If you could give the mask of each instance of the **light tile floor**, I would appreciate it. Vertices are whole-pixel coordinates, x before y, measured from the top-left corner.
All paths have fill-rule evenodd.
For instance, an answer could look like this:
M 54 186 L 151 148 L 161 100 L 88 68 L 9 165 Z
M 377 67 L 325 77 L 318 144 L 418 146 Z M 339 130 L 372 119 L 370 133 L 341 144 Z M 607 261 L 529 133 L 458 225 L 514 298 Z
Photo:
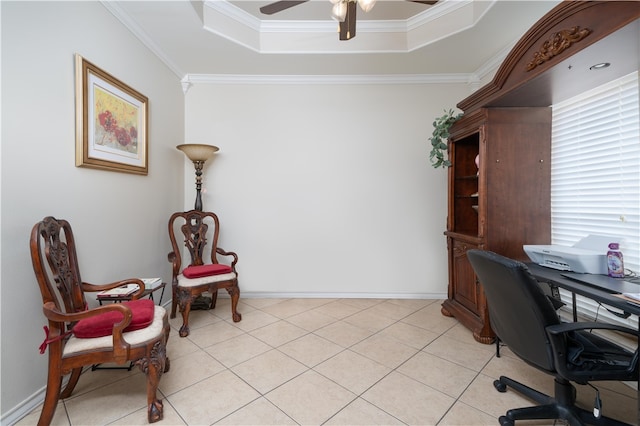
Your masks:
M 172 332 L 167 349 L 172 369 L 162 376 L 159 391 L 164 403 L 164 418 L 158 425 L 498 425 L 497 418 L 511 408 L 532 405 L 513 391 L 498 393 L 491 384 L 499 375 L 506 375 L 548 393 L 552 391 L 553 379 L 525 364 L 503 347 L 498 359 L 494 346 L 477 343 L 469 331 L 455 320 L 441 315 L 441 300 L 328 299 L 241 299 L 239 310 L 244 317 L 238 324 L 231 321 L 229 299 L 220 298 L 214 311 L 192 311 L 190 337 L 180 338 L 177 331 L 181 323 L 180 315 L 171 321 Z M 136 367 L 129 372 L 125 370 L 90 370 L 83 374 L 73 396 L 59 403 L 53 425 L 146 425 L 145 377 Z M 633 424 L 637 424 L 636 390 L 622 383 L 599 383 L 604 413 Z M 579 402 L 586 407 L 593 403 L 595 391 L 587 386 L 578 386 Z M 19 421 L 18 425 L 36 425 L 40 408 Z M 523 425 L 553 424 L 546 422 L 518 422 Z

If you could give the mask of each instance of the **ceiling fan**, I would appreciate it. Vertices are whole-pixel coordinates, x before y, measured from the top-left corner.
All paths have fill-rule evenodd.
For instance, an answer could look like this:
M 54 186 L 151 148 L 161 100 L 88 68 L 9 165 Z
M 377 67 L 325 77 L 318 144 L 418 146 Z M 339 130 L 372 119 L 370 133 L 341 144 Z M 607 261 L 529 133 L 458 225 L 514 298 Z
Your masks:
M 367 12 L 372 9 L 377 0 L 330 0 L 333 5 L 332 13 L 332 17 L 339 22 L 339 40 L 349 40 L 356 36 L 356 4 L 359 4 L 363 11 Z M 266 5 L 260 8 L 260 12 L 267 15 L 271 15 L 309 1 L 310 0 L 281 0 Z M 430 5 L 434 4 L 439 0 L 406 0 L 412 2 Z

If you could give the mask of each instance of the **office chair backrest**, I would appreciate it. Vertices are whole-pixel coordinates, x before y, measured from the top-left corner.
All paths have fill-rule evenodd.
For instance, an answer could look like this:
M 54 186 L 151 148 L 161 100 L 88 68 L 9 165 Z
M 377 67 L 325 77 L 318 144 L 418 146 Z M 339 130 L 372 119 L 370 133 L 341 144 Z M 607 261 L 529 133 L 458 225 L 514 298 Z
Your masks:
M 518 261 L 510 259 L 492 252 L 474 249 L 467 252 L 468 259 L 473 267 L 486 295 L 491 325 L 497 336 L 517 355 L 529 363 L 549 372 L 555 371 L 550 343 L 544 327 L 561 322 L 553 306 L 534 277 L 530 273 L 526 265 Z

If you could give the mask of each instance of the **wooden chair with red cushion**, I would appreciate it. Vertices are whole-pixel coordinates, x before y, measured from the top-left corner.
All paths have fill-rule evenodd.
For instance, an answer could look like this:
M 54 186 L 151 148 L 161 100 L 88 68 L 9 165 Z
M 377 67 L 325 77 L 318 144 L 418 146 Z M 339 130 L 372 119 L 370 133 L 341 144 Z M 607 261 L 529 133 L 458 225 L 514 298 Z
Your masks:
M 179 331 L 180 337 L 189 336 L 189 316 L 192 302 L 204 293 L 209 292 L 212 297 L 210 309 L 215 308 L 218 289 L 225 288 L 229 294 L 231 299 L 232 318 L 235 323 L 241 321 L 241 314 L 236 311 L 240 293 L 236 268 L 238 257 L 236 253 L 226 251 L 217 246 L 219 233 L 219 221 L 217 215 L 211 212 L 205 212 L 194 210 L 184 212 L 176 212 L 170 218 L 168 227 L 172 250 L 168 255 L 168 260 L 173 264 L 172 292 L 173 294 L 171 318 L 175 318 L 178 304 L 184 321 Z M 183 262 L 181 254 L 186 246 L 190 258 L 189 263 Z M 223 256 L 231 261 L 230 265 L 219 263 L 218 256 Z M 184 242 L 184 246 L 178 245 L 177 236 Z
M 146 374 L 146 385 L 148 420 L 150 424 L 163 418 L 163 405 L 156 395 L 161 375 L 169 370 L 169 360 L 166 356 L 166 343 L 169 337 L 170 328 L 166 310 L 149 299 L 140 299 L 144 290 L 144 283 L 138 279 L 129 279 L 102 285 L 89 284 L 81 281 L 73 233 L 68 221 L 47 217 L 33 227 L 30 240 L 32 262 L 43 300 L 43 312 L 48 321 L 48 326 L 44 326 L 46 337 L 40 348 L 41 353 L 49 350 L 48 376 L 45 398 L 38 425 L 50 425 L 60 398 L 67 398 L 71 395 L 83 371 L 83 367 L 103 363 L 123 364 L 133 362 Z M 89 308 L 84 292 L 98 292 L 131 283 L 139 284 L 140 288 L 133 295 L 131 301 Z M 63 377 L 70 374 L 66 387 L 62 391 Z

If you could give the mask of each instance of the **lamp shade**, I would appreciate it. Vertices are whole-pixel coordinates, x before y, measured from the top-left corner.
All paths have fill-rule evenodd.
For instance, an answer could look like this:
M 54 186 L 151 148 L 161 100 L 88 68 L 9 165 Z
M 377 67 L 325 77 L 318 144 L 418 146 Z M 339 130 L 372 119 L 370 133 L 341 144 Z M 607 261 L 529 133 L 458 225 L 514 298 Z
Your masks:
M 219 150 L 219 148 L 215 146 L 202 144 L 181 144 L 176 147 L 177 149 L 182 151 L 191 161 L 205 161 L 210 158 L 213 154 Z

